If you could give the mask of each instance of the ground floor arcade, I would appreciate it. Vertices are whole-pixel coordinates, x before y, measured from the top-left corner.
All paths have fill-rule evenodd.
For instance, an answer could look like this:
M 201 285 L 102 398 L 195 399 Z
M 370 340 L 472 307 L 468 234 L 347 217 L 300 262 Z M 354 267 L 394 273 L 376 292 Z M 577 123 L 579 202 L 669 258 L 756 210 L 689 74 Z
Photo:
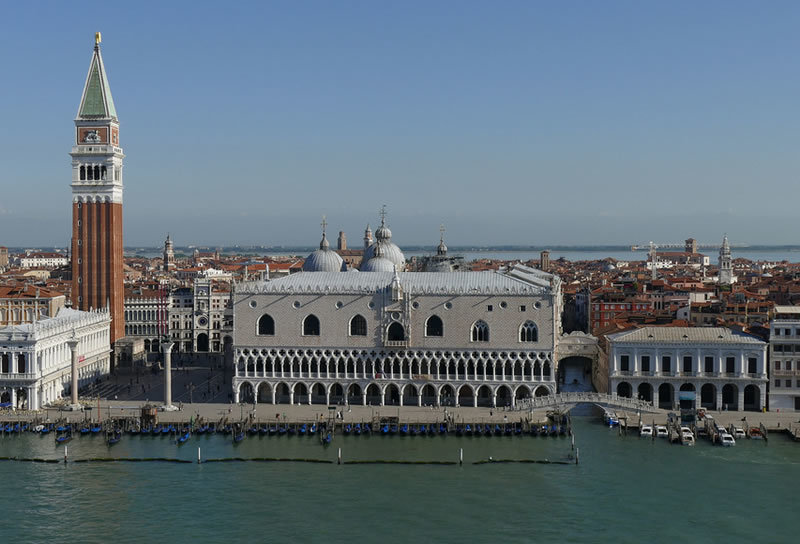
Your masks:
M 610 392 L 621 397 L 634 398 L 653 403 L 659 409 L 674 410 L 678 408 L 681 393 L 688 392 L 695 393 L 695 407 L 711 410 L 752 411 L 760 411 L 765 407 L 766 393 L 766 380 L 662 380 L 658 381 L 632 378 L 612 378 Z
M 343 404 L 381 406 L 448 406 L 481 407 L 515 406 L 518 401 L 535 396 L 555 394 L 555 382 L 532 384 L 449 382 L 433 381 L 423 382 L 407 380 L 344 381 L 340 380 L 256 380 L 244 378 L 234 378 L 234 402 L 282 404 Z

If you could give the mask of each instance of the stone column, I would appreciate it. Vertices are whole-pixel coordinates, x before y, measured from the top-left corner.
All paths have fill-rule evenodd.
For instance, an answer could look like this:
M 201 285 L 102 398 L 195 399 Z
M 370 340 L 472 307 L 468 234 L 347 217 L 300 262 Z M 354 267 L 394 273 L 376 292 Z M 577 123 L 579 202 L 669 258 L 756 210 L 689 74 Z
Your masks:
M 165 402 L 163 408 L 164 411 L 174 411 L 178 409 L 172 403 L 172 393 L 171 389 L 172 385 L 171 378 L 171 350 L 174 344 L 174 343 L 167 340 L 164 340 L 160 345 L 163 355 L 165 378 Z M 238 391 L 237 393 L 237 403 L 238 401 Z
M 78 397 L 78 350 L 79 340 L 76 338 L 72 338 L 67 341 L 71 354 L 71 401 L 69 409 L 74 411 L 78 411 L 82 410 L 82 406 L 79 404 Z

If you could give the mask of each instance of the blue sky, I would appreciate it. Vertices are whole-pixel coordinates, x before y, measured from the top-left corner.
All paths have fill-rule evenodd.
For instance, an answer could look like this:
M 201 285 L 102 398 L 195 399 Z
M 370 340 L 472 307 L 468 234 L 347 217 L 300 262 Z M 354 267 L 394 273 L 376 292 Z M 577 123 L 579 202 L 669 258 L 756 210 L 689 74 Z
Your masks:
M 726 231 L 733 243 L 796 243 L 800 74 L 797 68 L 800 4 L 793 2 L 459 2 L 257 2 L 17 3 L 4 5 L 0 29 L 0 59 L 5 77 L 0 89 L 2 184 L 0 195 L 0 245 L 67 245 L 70 233 L 70 150 L 74 119 L 90 60 L 94 31 L 102 31 L 104 59 L 121 124 L 121 144 L 125 151 L 125 245 L 158 245 L 169 230 L 177 244 L 316 244 L 321 214 L 327 215 L 331 231 L 345 230 L 351 242 L 360 239 L 367 221 L 375 225 L 380 204 L 388 205 L 390 227 L 398 244 L 437 243 L 439 223 L 446 224 L 448 244 L 590 244 L 680 241 L 689 236 L 716 243 Z

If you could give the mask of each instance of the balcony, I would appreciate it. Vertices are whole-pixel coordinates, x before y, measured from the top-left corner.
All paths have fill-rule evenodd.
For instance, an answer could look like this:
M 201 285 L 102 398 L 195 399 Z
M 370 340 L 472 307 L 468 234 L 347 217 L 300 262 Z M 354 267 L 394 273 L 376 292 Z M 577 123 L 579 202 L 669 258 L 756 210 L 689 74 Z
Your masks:
M 15 373 L 0 373 L 0 383 L 10 380 L 22 381 L 31 380 L 36 380 L 36 373 Z
M 406 348 L 408 345 L 408 340 L 387 340 L 383 343 L 385 347 L 396 348 Z

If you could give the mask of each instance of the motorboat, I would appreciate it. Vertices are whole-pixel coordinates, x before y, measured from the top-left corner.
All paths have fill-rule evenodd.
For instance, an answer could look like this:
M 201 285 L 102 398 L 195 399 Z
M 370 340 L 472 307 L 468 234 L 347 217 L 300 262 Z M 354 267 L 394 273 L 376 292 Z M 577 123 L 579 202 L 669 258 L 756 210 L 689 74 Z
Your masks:
M 727 447 L 731 447 L 736 445 L 735 439 L 732 435 L 726 432 L 719 435 L 720 436 L 719 441 L 720 445 Z
M 734 426 L 733 428 L 733 432 L 731 433 L 734 439 L 742 439 L 746 437 L 746 434 L 743 428 Z
M 764 438 L 763 433 L 762 433 L 760 428 L 756 427 L 751 427 L 750 431 L 749 432 L 749 437 L 750 439 L 759 440 L 763 440 Z
M 612 411 L 605 410 L 603 415 L 603 419 L 604 423 L 610 427 L 619 426 L 619 420 L 615 412 L 610 412 Z
M 668 430 L 667 430 L 666 426 L 661 425 L 657 425 L 655 429 L 655 433 L 656 437 L 661 438 L 668 438 L 669 436 Z
M 686 446 L 695 446 L 695 441 L 694 434 L 690 431 L 686 432 L 682 430 L 681 437 L 681 443 Z
M 652 426 L 648 425 L 642 425 L 641 429 L 640 430 L 640 437 L 647 438 L 652 438 L 653 436 L 653 430 Z

